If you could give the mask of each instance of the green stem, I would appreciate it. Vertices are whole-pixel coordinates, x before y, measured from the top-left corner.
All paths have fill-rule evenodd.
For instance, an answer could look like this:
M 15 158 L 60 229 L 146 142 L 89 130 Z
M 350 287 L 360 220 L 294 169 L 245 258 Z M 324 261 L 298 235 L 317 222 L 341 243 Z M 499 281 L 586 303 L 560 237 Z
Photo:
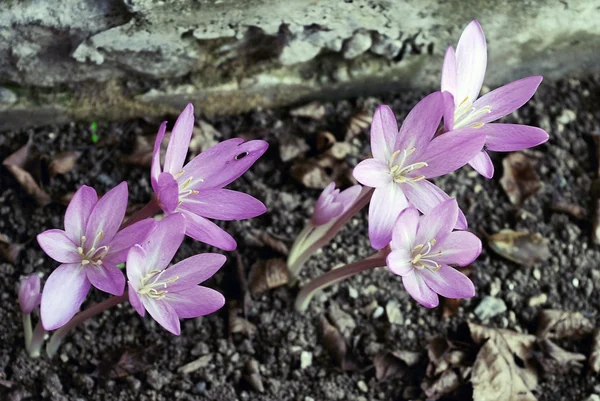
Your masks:
M 23 314 L 22 317 L 24 336 L 25 347 L 28 353 L 30 352 L 30 348 L 32 339 L 32 333 L 31 314 Z
M 120 230 L 121 230 L 142 220 L 147 218 L 152 217 L 161 210 L 157 197 L 153 196 L 151 200 L 141 209 L 132 216 L 121 225 Z
M 314 279 L 302 288 L 297 297 L 295 303 L 296 310 L 301 313 L 305 312 L 313 296 L 319 291 L 365 270 L 387 265 L 386 264 L 386 257 L 389 251 L 383 250 L 371 256 L 366 259 L 332 270 Z
M 47 332 L 39 321 L 34 330 L 29 349 L 28 350 L 30 357 L 35 358 L 39 357 L 41 355 L 41 351 Z
M 51 358 L 55 355 L 62 342 L 71 329 L 88 319 L 101 313 L 109 308 L 127 300 L 127 290 L 122 296 L 113 296 L 97 304 L 91 306 L 75 315 L 68 323 L 54 332 L 47 344 L 46 349 L 47 354 Z

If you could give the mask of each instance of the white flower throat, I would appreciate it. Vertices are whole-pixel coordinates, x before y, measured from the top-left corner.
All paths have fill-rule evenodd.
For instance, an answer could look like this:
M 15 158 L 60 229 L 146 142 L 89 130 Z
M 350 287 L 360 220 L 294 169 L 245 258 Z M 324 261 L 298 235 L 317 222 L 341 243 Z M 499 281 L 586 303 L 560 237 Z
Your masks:
M 98 266 L 102 265 L 102 259 L 107 255 L 110 247 L 105 245 L 98 247 L 99 243 L 103 239 L 104 235 L 103 230 L 99 230 L 93 242 L 89 248 L 86 248 L 85 245 L 87 239 L 85 235 L 81 237 L 80 245 L 77 249 L 78 253 L 82 258 L 81 263 L 84 266 L 90 264 L 94 266 Z
M 435 253 L 431 253 L 432 248 L 437 243 L 436 239 L 433 239 L 424 244 L 421 244 L 413 248 L 411 255 L 411 263 L 415 269 L 422 270 L 426 268 L 431 270 L 436 271 L 440 269 L 441 265 L 434 260 L 433 258 L 440 256 L 443 252 L 441 250 Z
M 469 99 L 467 96 L 455 109 L 454 114 L 454 129 L 465 128 L 463 127 L 480 128 L 486 124 L 478 120 L 492 111 L 491 106 L 485 106 L 477 109 L 472 106 L 474 104 Z
M 194 181 L 192 176 L 189 176 L 182 184 L 177 181 L 179 188 L 179 196 L 178 207 L 183 203 L 184 199 L 190 195 L 194 194 L 195 195 L 200 192 L 197 190 L 189 189 L 193 181 Z M 182 170 L 173 177 L 178 180 L 186 171 Z M 195 181 L 199 182 L 203 182 L 204 180 L 200 178 Z
M 144 278 L 140 281 L 140 286 L 137 292 L 141 295 L 146 295 L 154 299 L 159 300 L 165 298 L 168 292 L 168 285 L 169 285 L 175 282 L 179 279 L 179 276 L 174 276 L 166 280 L 161 279 L 163 274 L 164 274 L 165 270 L 160 271 L 158 270 L 153 270 L 148 272 Z
M 392 155 L 388 164 L 390 174 L 394 182 L 399 183 L 415 182 L 426 178 L 423 175 L 414 177 L 407 176 L 412 172 L 428 165 L 426 162 L 418 162 L 406 165 L 407 158 L 417 150 L 414 148 L 408 149 L 395 151 Z M 399 159 L 398 158 L 399 155 L 403 155 Z

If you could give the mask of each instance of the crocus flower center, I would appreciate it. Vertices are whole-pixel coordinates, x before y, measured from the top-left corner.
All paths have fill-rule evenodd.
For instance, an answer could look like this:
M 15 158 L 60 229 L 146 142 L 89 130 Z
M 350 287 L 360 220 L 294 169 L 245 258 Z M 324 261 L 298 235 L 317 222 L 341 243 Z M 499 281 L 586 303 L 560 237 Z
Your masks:
M 195 195 L 199 193 L 199 190 L 194 190 L 190 188 L 194 181 L 193 177 L 189 176 L 185 181 L 179 183 L 179 179 L 183 176 L 185 170 L 182 170 L 173 177 L 178 181 L 179 189 L 179 198 L 178 207 L 183 203 L 184 199 L 190 195 L 194 194 Z M 195 180 L 197 182 L 203 182 L 203 179 L 199 178 L 199 179 Z
M 80 245 L 77 249 L 79 254 L 82 258 L 81 263 L 84 266 L 90 264 L 94 266 L 100 266 L 102 263 L 102 259 L 107 255 L 109 250 L 109 246 L 98 246 L 100 242 L 104 236 L 103 230 L 99 230 L 96 235 L 92 244 L 87 248 L 86 243 L 87 239 L 85 235 L 81 237 Z
M 437 241 L 433 239 L 423 244 L 417 245 L 412 251 L 412 257 L 411 262 L 414 268 L 421 270 L 427 268 L 435 271 L 440 269 L 441 266 L 434 259 L 442 254 L 441 250 L 435 253 L 430 253 L 433 247 Z
M 426 176 L 415 176 L 412 174 L 414 171 L 427 166 L 427 162 L 406 163 L 409 156 L 416 151 L 415 147 L 410 149 L 400 150 L 393 153 L 388 164 L 390 174 L 394 182 L 399 183 L 415 182 L 424 179 Z
M 152 270 L 140 281 L 140 285 L 138 290 L 138 294 L 142 295 L 146 295 L 154 299 L 159 300 L 163 299 L 167 295 L 168 291 L 168 285 L 176 282 L 179 278 L 179 276 L 174 276 L 167 279 L 162 278 L 165 270 L 160 271 L 158 270 Z
M 472 103 L 467 96 L 455 109 L 454 114 L 454 129 L 463 128 L 469 126 L 473 128 L 481 128 L 485 123 L 480 121 L 481 117 L 491 112 L 492 110 L 491 106 L 486 106 L 479 108 L 474 108 Z

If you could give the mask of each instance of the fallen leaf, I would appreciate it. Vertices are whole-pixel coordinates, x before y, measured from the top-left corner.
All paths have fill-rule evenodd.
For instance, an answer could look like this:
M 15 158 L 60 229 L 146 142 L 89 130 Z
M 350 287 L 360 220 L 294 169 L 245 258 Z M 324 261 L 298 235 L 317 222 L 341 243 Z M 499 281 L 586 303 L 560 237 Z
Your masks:
M 356 324 L 352 316 L 341 309 L 339 305 L 335 302 L 331 302 L 329 306 L 327 314 L 329 319 L 340 331 L 343 335 L 347 342 L 350 340 L 353 332 L 356 327 Z
M 128 349 L 123 352 L 117 362 L 113 365 L 111 367 L 108 373 L 109 378 L 113 379 L 126 377 L 146 370 L 152 366 L 146 360 L 147 350 L 143 349 Z
M 274 259 L 263 260 L 259 260 L 252 265 L 248 279 L 251 294 L 255 297 L 271 289 L 277 288 L 288 283 L 289 279 L 289 272 L 285 260 L 280 258 L 272 258 Z
M 586 358 L 583 354 L 570 352 L 565 350 L 554 343 L 550 340 L 546 339 L 538 340 L 537 345 L 540 351 L 534 353 L 535 356 L 544 373 L 551 374 L 565 374 L 571 372 L 579 373 L 583 367 L 582 362 L 586 360 Z
M 451 393 L 458 389 L 463 383 L 460 376 L 453 370 L 446 370 L 438 378 L 425 378 L 421 385 L 422 390 L 426 393 L 427 399 L 433 401 L 437 400 L 443 396 Z M 475 401 L 481 401 L 476 399 L 475 399 Z
M 589 365 L 592 372 L 596 373 L 600 373 L 600 330 L 596 329 L 594 332 L 589 360 Z
M 352 170 L 348 164 L 343 161 L 337 160 L 326 153 L 316 158 L 297 162 L 291 167 L 291 174 L 294 179 L 308 188 L 319 189 L 324 189 L 331 181 L 336 181 L 338 187 L 344 187 L 354 185 L 356 182 L 352 175 Z
M 372 114 L 363 109 L 353 115 L 348 121 L 346 125 L 347 126 L 346 131 L 345 140 L 348 141 L 370 127 L 372 120 Z
M 287 256 L 289 253 L 288 241 L 281 237 L 275 235 L 267 231 L 254 229 L 249 231 L 248 231 L 246 236 L 245 241 L 248 245 L 258 247 L 267 247 L 271 249 L 284 256 Z
M 383 354 L 379 354 L 374 358 L 373 363 L 375 368 L 376 376 L 377 380 L 382 381 L 393 379 L 398 379 L 404 376 L 408 369 L 407 365 L 402 361 L 391 353 L 385 353 Z
M 401 351 L 393 351 L 392 354 L 393 355 L 397 358 L 404 362 L 407 366 L 411 367 L 414 366 L 419 363 L 422 358 L 422 354 L 418 352 L 409 351 L 403 350 L 399 350 Z
M 260 373 L 258 361 L 252 359 L 248 360 L 244 367 L 244 371 L 243 376 L 244 379 L 252 388 L 260 393 L 264 393 L 264 387 Z
M 197 123 L 198 126 L 194 126 L 191 140 L 189 146 L 189 154 L 188 159 L 190 160 L 200 153 L 210 148 L 218 143 L 218 138 L 222 137 L 221 133 L 209 123 L 203 120 L 198 120 Z
M 466 351 L 457 347 L 453 343 L 442 337 L 437 337 L 428 342 L 427 349 L 427 353 L 429 361 L 426 372 L 426 375 L 431 378 L 435 377 L 447 370 L 451 368 L 455 368 L 467 365 L 468 355 Z
M 133 149 L 132 153 L 124 155 L 120 158 L 120 161 L 125 164 L 143 167 L 150 167 L 152 160 L 154 144 L 157 135 L 137 135 L 135 137 Z M 166 149 L 169 139 L 170 134 L 166 134 L 161 144 L 161 160 L 164 160 L 166 153 Z
M 26 168 L 27 164 L 32 164 L 32 138 L 30 138 L 26 144 L 15 152 L 7 157 L 2 164 L 6 167 L 25 190 L 26 192 L 36 200 L 39 206 L 44 206 L 50 203 L 50 197 L 41 187 L 30 172 Z
M 461 303 L 461 299 L 441 298 L 442 308 L 442 317 L 444 318 L 448 318 L 455 315 L 459 309 Z
M 507 194 L 512 204 L 520 205 L 528 198 L 538 192 L 542 184 L 535 170 L 537 162 L 521 152 L 509 154 L 503 161 L 504 173 L 499 182 Z
M 8 237 L 0 233 L 0 260 L 13 264 L 16 264 L 18 261 L 20 252 L 25 247 L 21 244 L 15 244 L 9 241 Z
M 256 326 L 250 322 L 245 318 L 247 306 L 251 299 L 248 290 L 248 285 L 245 274 L 244 264 L 241 255 L 236 251 L 234 252 L 235 260 L 235 264 L 227 263 L 225 270 L 225 293 L 227 301 L 228 311 L 228 328 L 229 336 L 236 334 L 241 334 L 247 336 L 252 336 L 257 330 Z
M 279 153 L 280 157 L 283 162 L 288 162 L 292 160 L 300 157 L 304 155 L 310 148 L 305 139 L 291 134 L 281 134 L 278 141 L 279 145 Z
M 326 151 L 333 147 L 336 142 L 336 137 L 331 133 L 326 131 L 322 131 L 317 134 L 316 141 L 316 150 L 321 153 Z
M 536 335 L 541 338 L 555 339 L 570 338 L 580 338 L 585 335 L 590 334 L 594 329 L 593 323 L 579 312 L 547 309 L 541 312 L 538 321 L 538 327 Z
M 516 263 L 527 266 L 531 266 L 546 260 L 551 256 L 547 240 L 538 234 L 534 234 L 524 231 L 504 230 L 488 237 L 488 243 L 492 250 L 501 256 Z
M 258 328 L 252 323 L 242 316 L 241 317 L 242 310 L 237 301 L 233 300 L 234 301 L 228 301 L 228 331 L 230 336 L 234 334 L 241 334 L 247 337 L 249 337 L 255 334 Z
M 65 174 L 71 171 L 75 166 L 78 160 L 81 155 L 81 152 L 75 151 L 67 151 L 58 153 L 49 164 L 48 168 L 52 176 L 60 174 Z
M 297 117 L 303 117 L 310 118 L 316 120 L 321 120 L 325 115 L 326 110 L 324 106 L 318 102 L 312 102 L 297 108 L 291 110 L 290 115 Z
M 190 373 L 207 366 L 212 360 L 213 356 L 212 354 L 208 354 L 201 357 L 178 368 L 178 372 L 186 374 Z
M 346 156 L 350 153 L 351 149 L 350 145 L 348 143 L 342 142 L 336 142 L 331 148 L 327 150 L 326 154 L 331 157 L 338 160 L 344 160 Z
M 333 325 L 329 321 L 325 316 L 321 316 L 320 321 L 323 345 L 330 355 L 335 365 L 339 367 L 344 371 L 352 371 L 357 369 L 358 367 L 353 358 L 350 354 L 344 338 L 338 329 Z
M 566 213 L 579 220 L 584 220 L 587 214 L 584 208 L 578 204 L 570 202 L 562 198 L 555 198 L 552 203 L 551 208 L 554 211 L 561 213 Z

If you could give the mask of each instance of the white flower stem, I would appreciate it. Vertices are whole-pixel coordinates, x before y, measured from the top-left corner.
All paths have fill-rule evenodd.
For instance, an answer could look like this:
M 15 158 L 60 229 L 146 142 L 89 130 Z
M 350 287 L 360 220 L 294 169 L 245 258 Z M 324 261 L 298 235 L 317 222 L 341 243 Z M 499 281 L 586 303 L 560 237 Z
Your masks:
M 24 336 L 25 347 L 28 353 L 30 352 L 30 347 L 32 339 L 32 333 L 31 314 L 23 314 L 22 317 Z

